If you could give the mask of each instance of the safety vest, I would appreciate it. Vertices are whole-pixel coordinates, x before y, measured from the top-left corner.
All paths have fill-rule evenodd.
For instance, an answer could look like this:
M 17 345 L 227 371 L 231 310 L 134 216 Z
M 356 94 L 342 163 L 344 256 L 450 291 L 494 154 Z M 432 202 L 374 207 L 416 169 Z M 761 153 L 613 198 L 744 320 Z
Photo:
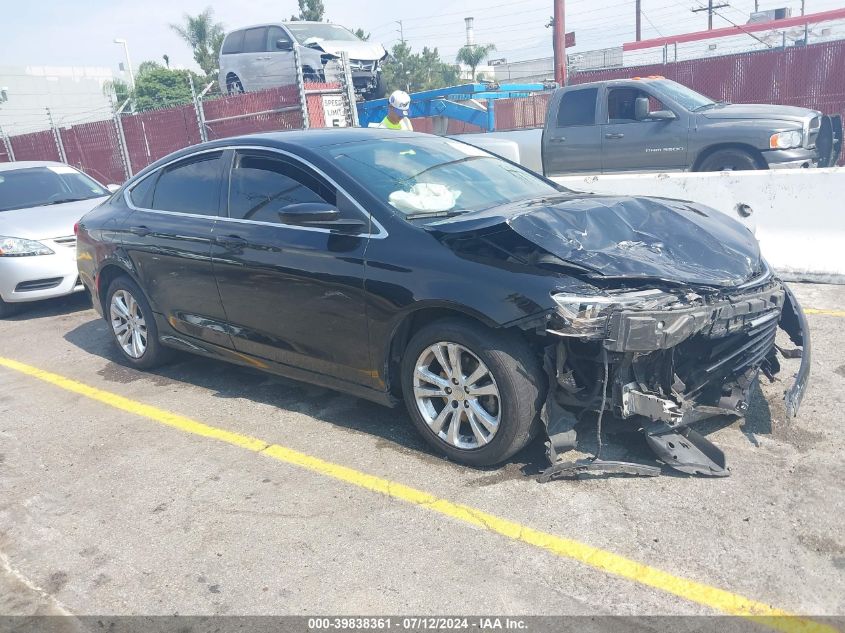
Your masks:
M 413 127 L 411 121 L 407 118 L 403 117 L 398 123 L 391 122 L 388 116 L 385 116 L 380 125 L 385 128 L 399 130 L 413 131 Z

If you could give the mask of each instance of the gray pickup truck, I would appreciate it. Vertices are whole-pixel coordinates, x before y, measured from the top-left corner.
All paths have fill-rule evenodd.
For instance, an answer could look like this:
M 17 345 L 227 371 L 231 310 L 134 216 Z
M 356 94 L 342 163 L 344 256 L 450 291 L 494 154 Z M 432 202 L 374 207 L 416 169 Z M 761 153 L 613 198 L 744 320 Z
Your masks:
M 732 104 L 715 101 L 675 82 L 658 76 L 572 85 L 555 90 L 550 100 L 542 138 L 538 140 L 539 130 L 529 133 L 495 133 L 491 136 L 513 139 L 519 146 L 523 164 L 540 172 L 538 161 L 547 176 L 581 173 L 680 171 L 710 171 L 832 166 L 838 158 L 842 136 L 841 117 L 828 117 L 815 110 L 780 105 Z

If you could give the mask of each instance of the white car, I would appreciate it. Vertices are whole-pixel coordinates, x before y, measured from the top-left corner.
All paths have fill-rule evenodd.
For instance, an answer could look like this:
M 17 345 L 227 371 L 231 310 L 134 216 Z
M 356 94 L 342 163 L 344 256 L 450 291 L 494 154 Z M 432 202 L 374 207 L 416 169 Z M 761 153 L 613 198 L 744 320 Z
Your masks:
M 75 225 L 82 216 L 109 197 L 111 187 L 104 187 L 85 174 L 65 164 L 47 161 L 22 161 L 0 164 L 0 318 L 10 315 L 24 303 L 66 295 L 84 290 L 77 273 Z
M 380 98 L 386 94 L 381 72 L 387 53 L 381 44 L 362 40 L 349 30 L 337 24 L 319 22 L 295 21 L 251 26 L 231 31 L 224 40 L 219 58 L 219 85 L 224 94 L 262 90 L 296 83 L 296 69 L 294 59 L 294 47 L 299 51 L 305 81 L 335 81 L 338 72 L 336 61 L 344 50 L 349 56 L 352 79 L 356 92 L 367 98 Z

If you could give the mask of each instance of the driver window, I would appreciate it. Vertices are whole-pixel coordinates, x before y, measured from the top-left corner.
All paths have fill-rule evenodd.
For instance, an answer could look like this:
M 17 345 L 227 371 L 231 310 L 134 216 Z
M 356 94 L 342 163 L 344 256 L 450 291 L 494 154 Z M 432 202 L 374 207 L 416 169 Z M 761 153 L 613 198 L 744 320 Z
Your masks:
M 649 98 L 649 112 L 668 109 L 657 99 L 641 90 L 633 88 L 613 88 L 608 91 L 607 103 L 608 123 L 612 124 L 637 122 L 635 111 L 635 103 L 637 98 L 644 97 Z
M 279 52 L 277 45 L 278 40 L 283 40 L 290 43 L 290 39 L 286 33 L 281 27 L 275 26 L 270 26 L 268 29 L 266 48 L 266 52 Z
M 334 206 L 338 203 L 335 189 L 307 169 L 294 164 L 290 161 L 260 153 L 237 152 L 235 156 L 231 174 L 229 190 L 229 217 L 233 218 L 282 224 L 278 214 L 288 205 L 300 203 L 318 203 L 323 202 Z M 345 215 L 341 208 L 341 215 Z

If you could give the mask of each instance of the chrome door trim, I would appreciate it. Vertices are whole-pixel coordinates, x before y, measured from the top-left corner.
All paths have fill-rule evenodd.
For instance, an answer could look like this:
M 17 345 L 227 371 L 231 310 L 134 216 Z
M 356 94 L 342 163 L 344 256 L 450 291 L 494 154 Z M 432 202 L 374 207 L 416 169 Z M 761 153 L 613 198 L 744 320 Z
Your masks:
M 384 239 L 389 235 L 382 225 L 351 195 L 332 178 L 321 169 L 310 162 L 291 152 L 277 148 L 257 145 L 232 145 L 201 149 L 192 153 L 175 158 L 158 167 L 129 187 L 124 189 L 124 200 L 131 210 L 162 214 L 193 217 L 239 223 L 278 227 L 297 230 L 340 235 L 347 235 L 351 237 L 368 237 L 372 239 Z M 334 230 L 315 227 L 305 227 L 280 223 L 267 222 L 226 217 L 217 215 L 213 216 L 145 208 L 136 206 L 131 199 L 130 192 L 143 180 L 175 163 L 208 153 L 217 152 L 224 152 L 228 150 L 251 150 L 264 151 L 276 153 L 297 161 L 317 173 L 348 198 L 370 222 L 372 227 L 377 229 L 375 233 L 342 234 Z

